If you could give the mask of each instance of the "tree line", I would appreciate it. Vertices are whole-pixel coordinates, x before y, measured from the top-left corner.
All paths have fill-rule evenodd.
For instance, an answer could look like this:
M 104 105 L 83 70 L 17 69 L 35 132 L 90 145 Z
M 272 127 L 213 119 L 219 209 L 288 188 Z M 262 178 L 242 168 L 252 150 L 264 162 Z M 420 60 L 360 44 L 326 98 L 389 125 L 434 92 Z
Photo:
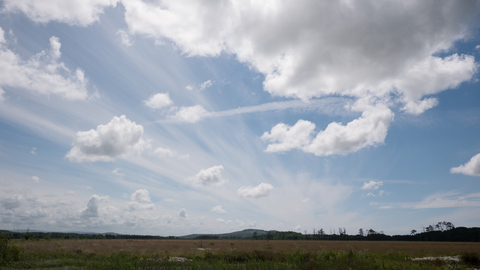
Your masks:
M 230 239 L 273 240 L 325 240 L 356 241 L 443 241 L 466 242 L 480 242 L 480 228 L 476 227 L 471 228 L 461 227 L 456 227 L 450 222 L 443 221 L 433 225 L 422 227 L 422 231 L 411 230 L 410 234 L 406 235 L 387 235 L 382 231 L 377 231 L 373 229 L 366 229 L 360 228 L 357 234 L 351 235 L 347 234 L 346 228 L 331 229 L 328 234 L 323 229 L 316 230 L 315 227 L 310 235 L 307 231 L 303 233 L 291 231 L 269 231 L 260 234 L 255 231 L 251 236 L 240 236 L 198 235 L 193 239 Z M 0 233 L 4 233 L 15 239 L 35 240 L 66 239 L 187 239 L 173 236 L 136 235 L 107 233 L 103 234 L 65 233 L 57 232 L 18 232 L 4 231 L 0 230 Z

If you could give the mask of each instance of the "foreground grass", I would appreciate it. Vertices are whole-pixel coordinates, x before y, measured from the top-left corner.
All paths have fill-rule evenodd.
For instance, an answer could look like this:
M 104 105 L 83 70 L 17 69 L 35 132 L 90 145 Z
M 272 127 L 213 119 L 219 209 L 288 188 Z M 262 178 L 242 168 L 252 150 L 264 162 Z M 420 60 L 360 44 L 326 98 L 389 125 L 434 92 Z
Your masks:
M 71 240 L 48 240 L 27 241 L 23 240 L 7 241 L 18 256 L 7 261 L 0 261 L 0 269 L 467 269 L 480 268 L 480 243 L 385 242 L 349 241 L 262 241 L 240 240 L 90 240 L 69 239 Z M 430 261 L 412 261 L 411 257 L 438 256 L 450 256 L 466 254 L 460 262 L 436 260 Z
M 109 254 L 105 253 L 84 252 L 79 249 L 67 252 L 63 247 L 59 251 L 38 250 L 23 251 L 21 260 L 0 267 L 4 269 L 472 269 L 478 261 L 478 254 L 470 254 L 473 264 L 467 265 L 466 261 L 460 262 L 447 262 L 439 260 L 418 262 L 412 261 L 410 257 L 405 253 L 400 252 L 383 254 L 377 254 L 364 250 L 356 250 L 350 247 L 345 250 L 325 250 L 309 251 L 299 248 L 284 252 L 275 252 L 267 250 L 254 250 L 247 252 L 232 249 L 214 253 L 209 249 L 201 250 L 197 252 L 185 252 L 181 254 L 181 258 L 158 253 L 134 253 L 130 251 L 113 252 Z

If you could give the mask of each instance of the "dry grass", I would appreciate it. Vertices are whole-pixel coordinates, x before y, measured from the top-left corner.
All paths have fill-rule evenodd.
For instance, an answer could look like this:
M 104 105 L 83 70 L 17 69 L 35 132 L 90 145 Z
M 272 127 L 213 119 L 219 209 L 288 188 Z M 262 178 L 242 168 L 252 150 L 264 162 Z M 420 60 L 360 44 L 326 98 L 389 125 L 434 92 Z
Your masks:
M 214 253 L 244 252 L 259 251 L 268 251 L 276 253 L 289 252 L 293 250 L 302 250 L 312 252 L 320 250 L 345 250 L 350 247 L 356 250 L 366 250 L 378 254 L 402 253 L 412 257 L 457 255 L 469 252 L 480 253 L 480 243 L 454 242 L 405 242 L 383 241 L 306 241 L 258 240 L 254 241 L 250 240 L 127 240 L 121 239 L 111 240 L 107 239 L 97 240 L 91 239 L 87 240 L 71 239 L 70 240 L 34 241 L 25 241 L 19 240 L 15 242 L 25 252 L 58 252 L 63 251 L 67 252 L 108 255 L 119 252 L 130 252 L 134 254 L 169 255 L 183 255 L 188 254 L 192 255 L 205 253 L 198 248 L 202 247 L 210 249 Z

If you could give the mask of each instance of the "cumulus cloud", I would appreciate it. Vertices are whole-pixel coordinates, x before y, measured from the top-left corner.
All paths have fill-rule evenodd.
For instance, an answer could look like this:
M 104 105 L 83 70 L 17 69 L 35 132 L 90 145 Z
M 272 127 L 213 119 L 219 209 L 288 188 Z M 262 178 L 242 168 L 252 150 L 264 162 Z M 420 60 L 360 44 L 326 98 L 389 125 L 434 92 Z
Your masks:
M 227 213 L 227 211 L 223 209 L 221 205 L 219 205 L 214 207 L 210 210 L 213 212 L 218 213 Z
M 451 168 L 450 171 L 452 173 L 459 173 L 472 176 L 480 176 L 480 153 L 471 158 L 466 164 Z
M 131 199 L 132 201 L 143 202 L 151 202 L 150 195 L 149 197 L 149 192 L 145 189 L 140 189 L 136 191 L 131 195 Z
M 143 101 L 145 105 L 151 108 L 156 109 L 158 109 L 169 106 L 174 103 L 173 102 L 169 97 L 169 93 L 158 93 L 154 95 L 153 95 L 147 100 Z
M 153 203 L 149 203 L 147 202 L 151 202 L 150 195 L 149 197 L 149 192 L 145 189 L 140 189 L 136 191 L 130 196 L 131 202 L 127 203 L 128 209 L 129 211 L 146 210 L 154 210 L 155 206 Z
M 410 1 L 408 5 L 401 1 L 391 1 L 383 3 L 372 1 L 353 2 L 283 1 L 251 2 L 222 1 L 206 2 L 165 0 L 160 4 L 138 0 L 124 0 L 125 18 L 130 31 L 159 40 L 170 39 L 187 55 L 218 56 L 223 52 L 235 54 L 238 60 L 247 63 L 265 75 L 264 87 L 270 94 L 305 99 L 335 94 L 359 97 L 366 95 L 382 96 L 389 93 L 396 93 L 405 98 L 405 102 L 420 98 L 424 95 L 439 92 L 470 79 L 476 71 L 472 56 L 451 55 L 443 58 L 432 55 L 450 49 L 455 41 L 466 37 L 469 31 L 467 24 L 479 9 L 475 3 L 440 1 Z
M 72 0 L 68 1 L 60 0 L 4 0 L 4 10 L 11 12 L 15 12 L 19 11 L 25 13 L 27 17 L 36 22 L 45 23 L 52 21 L 56 21 L 75 25 L 87 26 L 99 20 L 99 15 L 103 13 L 105 7 L 115 7 L 118 1 L 116 0 L 91 0 L 87 1 L 83 0 Z
M 175 115 L 174 118 L 184 122 L 193 123 L 200 121 L 207 113 L 207 111 L 200 105 L 194 105 L 196 106 L 184 107 L 182 106 L 179 110 Z
M 264 197 L 268 196 L 273 189 L 272 185 L 268 183 L 262 183 L 254 187 L 250 186 L 242 187 L 237 190 L 237 194 L 243 197 L 257 198 Z
M 315 128 L 315 124 L 308 121 L 303 120 L 299 120 L 293 127 L 291 127 L 283 123 L 278 124 L 272 128 L 270 132 L 265 132 L 261 138 L 265 141 L 269 141 L 274 143 L 269 144 L 266 150 L 268 152 L 282 152 L 291 150 L 295 148 L 302 148 L 307 145 L 311 142 L 311 136 Z
M 153 210 L 155 209 L 155 205 L 152 203 L 140 203 L 136 201 L 132 201 L 132 202 L 127 203 L 128 209 L 130 211 L 138 211 L 149 210 Z
M 200 171 L 195 177 L 191 177 L 187 179 L 188 181 L 193 183 L 195 185 L 200 185 L 207 186 L 218 187 L 226 183 L 228 179 L 224 179 L 222 176 L 222 172 L 224 169 L 224 167 L 220 165 L 219 166 L 215 166 L 205 169 L 200 170 Z
M 334 95 L 346 96 L 357 99 L 366 97 L 384 99 L 393 98 L 393 103 L 399 103 L 405 113 L 420 114 L 438 104 L 437 99 L 424 97 L 457 87 L 462 83 L 471 80 L 477 72 L 477 64 L 473 56 L 449 53 L 455 42 L 468 36 L 472 27 L 468 25 L 479 10 L 480 6 L 473 2 L 443 1 L 395 1 L 381 2 L 370 0 L 358 2 L 346 1 L 250 1 L 214 1 L 209 2 L 166 0 L 160 4 L 138 0 L 124 0 L 126 22 L 131 33 L 147 36 L 157 41 L 170 40 L 188 56 L 217 56 L 223 53 L 234 54 L 239 61 L 247 64 L 265 76 L 263 84 L 264 90 L 275 96 L 298 98 L 303 100 Z M 344 126 L 338 123 L 333 123 L 320 133 L 312 144 L 307 146 L 287 135 L 290 140 L 276 140 L 282 134 L 267 134 L 264 138 L 280 142 L 269 146 L 268 151 L 280 152 L 297 147 L 320 156 L 353 152 L 367 146 L 381 144 L 394 114 L 387 108 L 381 108 L 377 111 L 367 110 L 362 117 Z M 281 133 L 287 133 L 289 128 L 281 124 L 276 129 Z M 194 113 L 195 118 L 183 117 L 189 122 L 199 121 L 201 117 Z M 308 133 L 302 133 L 302 139 L 308 138 Z M 196 89 L 190 85 L 186 89 Z
M 362 190 L 375 190 L 379 188 L 379 187 L 383 185 L 383 182 L 381 181 L 373 181 L 373 180 L 369 182 L 364 182 L 363 187 L 362 185 Z
M 405 112 L 410 114 L 417 115 L 421 114 L 425 111 L 436 106 L 438 104 L 438 100 L 435 98 L 427 98 L 429 99 L 424 99 L 420 101 L 409 101 L 401 110 L 405 111 Z
M 183 219 L 187 217 L 186 212 L 186 211 L 183 207 L 178 214 L 179 217 Z
M 143 127 L 131 121 L 123 115 L 120 117 L 114 117 L 107 125 L 98 125 L 96 130 L 92 129 L 88 131 L 81 131 L 77 132 L 75 140 L 73 144 L 73 148 L 67 153 L 66 158 L 73 162 L 111 161 L 116 157 L 140 152 L 150 146 L 142 137 L 143 131 Z
M 312 139 L 312 135 L 315 128 L 315 124 L 304 120 L 300 120 L 292 127 L 282 123 L 277 125 L 269 132 L 264 133 L 261 138 L 272 143 L 267 146 L 266 152 L 281 152 L 288 151 L 295 148 L 320 156 L 325 156 L 355 152 L 367 146 L 374 146 L 383 143 L 387 134 L 388 128 L 390 123 L 393 119 L 394 115 L 387 106 L 380 104 L 374 106 L 366 105 L 359 101 L 352 106 L 352 110 L 356 111 L 363 110 L 362 116 L 344 125 L 336 122 L 330 123 L 324 130 L 317 133 L 316 137 Z
M 22 59 L 12 51 L 0 45 L 0 87 L 9 87 L 19 89 L 23 89 L 42 94 L 47 95 L 53 94 L 62 96 L 67 99 L 72 100 L 85 100 L 88 96 L 87 86 L 88 80 L 86 79 L 83 71 L 79 69 L 72 73 L 63 63 L 58 61 L 61 55 L 60 49 L 61 45 L 59 38 L 54 36 L 50 38 L 50 48 L 39 53 L 34 56 L 27 61 L 20 60 Z
M 40 178 L 36 176 L 32 176 L 31 178 L 33 182 L 38 183 L 40 182 Z
M 85 218 L 92 218 L 97 217 L 99 216 L 98 212 L 99 204 L 103 202 L 106 202 L 109 198 L 109 196 L 99 196 L 95 194 L 90 198 L 90 199 L 87 204 L 87 207 L 81 212 L 81 216 Z
M 5 99 L 4 95 L 5 93 L 3 89 L 1 87 L 0 89 L 0 102 L 4 101 Z

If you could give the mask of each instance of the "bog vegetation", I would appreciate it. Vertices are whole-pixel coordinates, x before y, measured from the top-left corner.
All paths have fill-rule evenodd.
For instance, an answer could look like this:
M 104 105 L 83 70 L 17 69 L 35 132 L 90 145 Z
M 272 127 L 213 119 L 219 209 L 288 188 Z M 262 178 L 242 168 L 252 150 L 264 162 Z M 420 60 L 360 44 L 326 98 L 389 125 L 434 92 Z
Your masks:
M 4 231 L 0 236 L 0 269 L 469 269 L 480 268 L 480 228 L 455 228 L 451 222 L 439 222 L 438 224 L 427 226 L 420 232 L 412 230 L 410 234 L 389 236 L 371 229 L 359 229 L 358 234 L 348 235 L 345 229 L 331 230 L 328 234 L 322 229 L 313 229 L 311 234 L 306 233 L 270 231 L 248 229 L 243 231 L 225 234 L 191 235 L 180 237 L 170 237 L 139 235 L 124 235 L 112 233 L 96 234 L 73 233 L 17 232 Z
M 480 243 L 438 242 L 350 241 L 256 240 L 167 239 L 163 240 L 121 239 L 55 239 L 47 238 L 12 239 L 2 234 L 2 254 L 1 269 L 471 269 L 480 267 Z M 413 258 L 426 256 L 449 256 L 450 261 L 439 259 L 417 261 Z

